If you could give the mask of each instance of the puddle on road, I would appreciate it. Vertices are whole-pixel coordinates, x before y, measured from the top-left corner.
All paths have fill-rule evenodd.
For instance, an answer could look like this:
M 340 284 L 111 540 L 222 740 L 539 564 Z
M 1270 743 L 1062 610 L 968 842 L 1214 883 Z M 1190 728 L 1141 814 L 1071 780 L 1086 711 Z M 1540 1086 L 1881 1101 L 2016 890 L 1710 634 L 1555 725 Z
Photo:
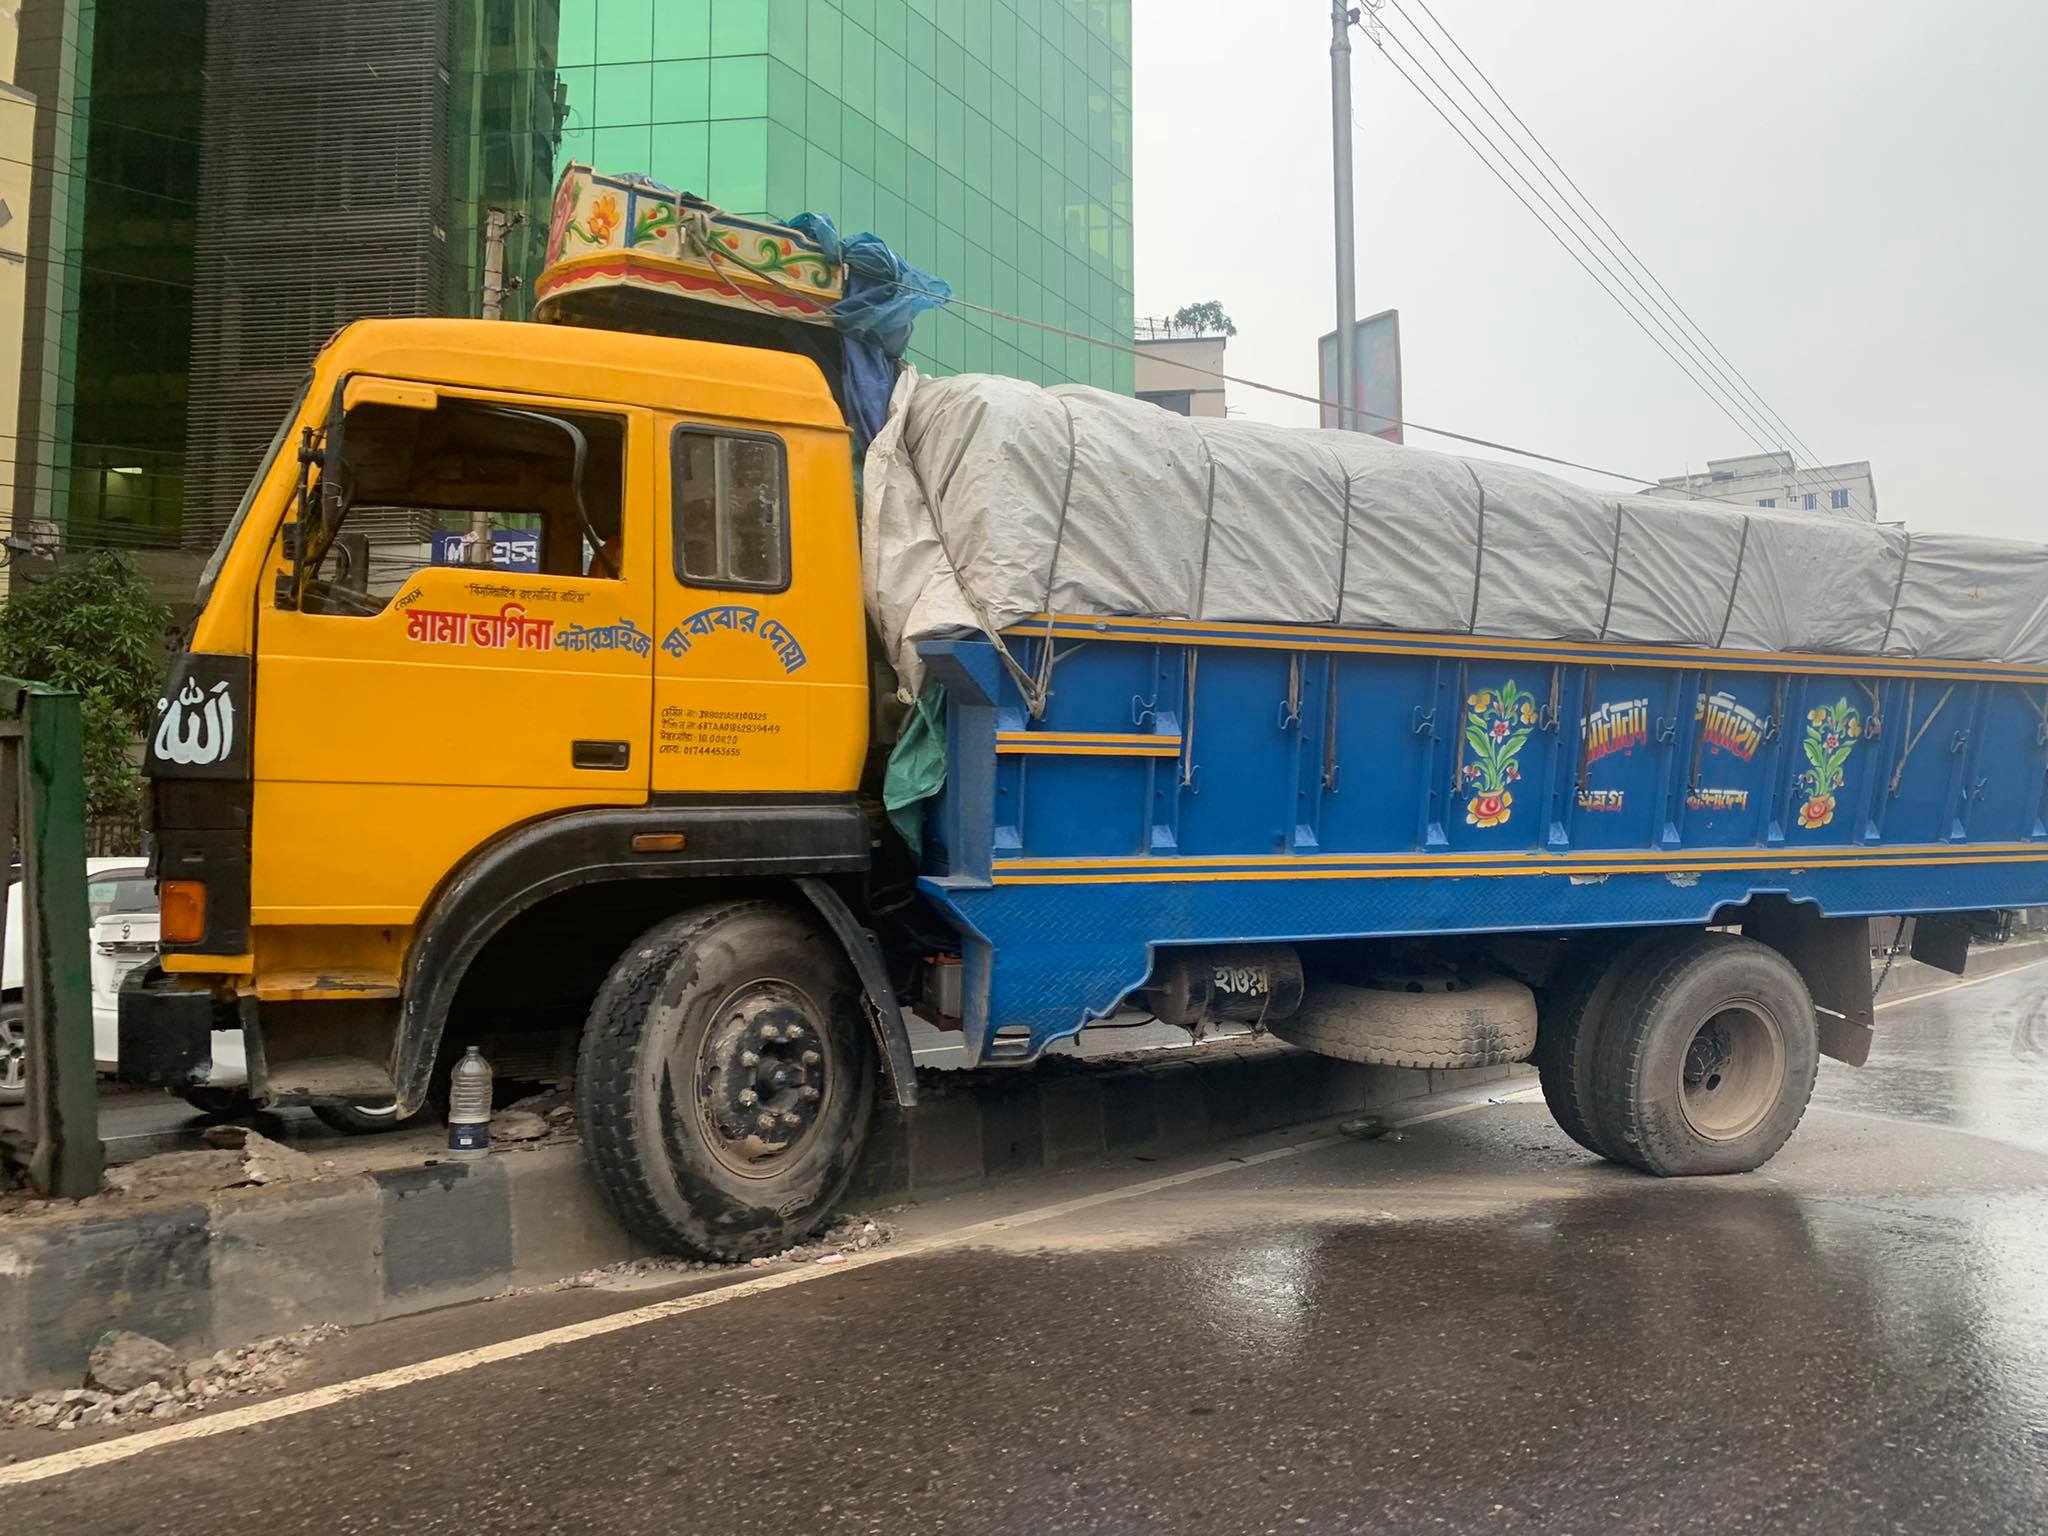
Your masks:
M 1813 1101 L 1816 1106 L 1957 1128 L 2030 1150 L 2048 1151 L 2048 965 L 1887 1007 L 1878 1013 L 1871 1059 L 1862 1069 L 1824 1060 Z

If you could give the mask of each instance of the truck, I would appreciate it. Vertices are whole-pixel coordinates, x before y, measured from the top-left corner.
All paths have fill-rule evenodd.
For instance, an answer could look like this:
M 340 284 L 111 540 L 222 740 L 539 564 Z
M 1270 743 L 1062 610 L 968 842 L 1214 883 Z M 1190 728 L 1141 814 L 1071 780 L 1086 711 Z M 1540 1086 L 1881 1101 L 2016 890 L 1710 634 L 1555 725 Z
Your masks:
M 1018 1066 L 1124 1008 L 1192 1029 L 1235 1019 L 1332 1058 L 1440 1069 L 1533 1060 L 1560 1126 L 1593 1153 L 1666 1177 L 1753 1170 L 1793 1133 L 1824 1055 L 1860 1066 L 1873 1041 L 1870 919 L 1916 913 L 1914 954 L 1960 971 L 1974 913 L 2048 902 L 2048 650 L 2041 624 L 2048 551 L 1828 517 L 1607 492 L 1352 434 L 1194 422 L 1103 392 L 883 369 L 886 415 L 851 394 L 875 376 L 873 342 L 838 327 L 860 275 L 829 229 L 741 220 L 652 183 L 571 167 L 557 200 L 538 323 L 395 318 L 349 324 L 320 353 L 212 558 L 149 745 L 162 953 L 120 995 L 120 1074 L 181 1092 L 208 1082 L 216 1041 L 237 1036 L 257 1101 L 417 1113 L 472 1043 L 510 1080 L 573 1082 L 590 1173 L 625 1225 L 657 1247 L 732 1260 L 783 1248 L 824 1220 L 845 1188 L 881 1096 L 916 1103 L 909 1017 L 955 1032 L 974 1063 Z

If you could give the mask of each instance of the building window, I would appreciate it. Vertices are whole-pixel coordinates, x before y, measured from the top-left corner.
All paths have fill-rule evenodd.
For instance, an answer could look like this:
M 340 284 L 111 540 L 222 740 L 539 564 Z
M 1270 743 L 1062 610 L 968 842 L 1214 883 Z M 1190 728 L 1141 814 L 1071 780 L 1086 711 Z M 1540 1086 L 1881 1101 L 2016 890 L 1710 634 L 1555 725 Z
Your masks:
M 1802 500 L 1802 506 L 1804 510 L 1815 510 L 1817 505 L 1817 496 L 1813 493 L 1804 493 Z
M 783 442 L 773 435 L 720 433 L 681 427 L 675 433 L 673 455 L 673 559 L 676 578 L 687 585 L 780 591 L 788 586 L 788 516 Z
M 1847 489 L 1835 489 L 1830 492 L 1830 505 L 1833 510 L 1844 510 L 1848 508 L 1850 503 L 1850 496 Z
M 1193 390 L 1138 391 L 1137 397 L 1171 412 L 1185 416 L 1192 416 Z
M 1776 498 L 1761 498 L 1757 503 L 1760 508 L 1775 508 L 1777 504 Z

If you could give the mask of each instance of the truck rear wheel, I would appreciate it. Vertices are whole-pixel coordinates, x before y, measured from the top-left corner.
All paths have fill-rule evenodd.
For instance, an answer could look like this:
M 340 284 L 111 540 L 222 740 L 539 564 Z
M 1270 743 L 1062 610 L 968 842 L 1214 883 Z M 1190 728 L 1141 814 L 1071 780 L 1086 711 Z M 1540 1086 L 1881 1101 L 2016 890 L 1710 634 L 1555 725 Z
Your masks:
M 1732 934 L 1706 932 L 1652 951 L 1617 992 L 1601 1035 L 1593 1073 L 1593 1122 L 1613 1143 L 1612 1155 L 1652 1174 L 1672 1176 L 1747 1172 L 1764 1164 L 1780 1149 L 1802 1118 L 1815 1081 L 1819 1056 L 1817 1028 L 1810 995 L 1795 968 L 1777 950 Z
M 1617 992 L 1658 939 L 1644 939 L 1615 950 L 1606 946 L 1580 957 L 1543 999 L 1536 1050 L 1531 1061 L 1537 1066 L 1545 1101 L 1557 1125 L 1582 1147 L 1600 1156 L 1619 1161 L 1626 1160 L 1597 1122 L 1594 1110 L 1593 1071 L 1606 1023 Z
M 875 1057 L 855 974 L 835 939 L 787 908 L 762 900 L 703 907 L 665 921 L 641 936 L 614 966 L 594 1002 L 581 1046 L 576 1105 L 587 1159 L 610 1205 L 631 1232 L 660 1249 L 732 1262 L 769 1254 L 798 1242 L 822 1222 L 845 1187 L 866 1136 L 875 1090 Z

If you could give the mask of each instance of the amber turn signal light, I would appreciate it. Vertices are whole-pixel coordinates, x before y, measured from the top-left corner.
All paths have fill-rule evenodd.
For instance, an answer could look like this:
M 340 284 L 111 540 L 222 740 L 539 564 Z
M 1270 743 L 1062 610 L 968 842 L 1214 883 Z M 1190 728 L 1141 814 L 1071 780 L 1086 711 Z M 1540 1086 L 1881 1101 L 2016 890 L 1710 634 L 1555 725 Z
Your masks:
M 206 933 L 206 888 L 203 882 L 194 880 L 166 880 L 160 883 L 160 938 L 163 943 L 188 944 L 200 942 Z

